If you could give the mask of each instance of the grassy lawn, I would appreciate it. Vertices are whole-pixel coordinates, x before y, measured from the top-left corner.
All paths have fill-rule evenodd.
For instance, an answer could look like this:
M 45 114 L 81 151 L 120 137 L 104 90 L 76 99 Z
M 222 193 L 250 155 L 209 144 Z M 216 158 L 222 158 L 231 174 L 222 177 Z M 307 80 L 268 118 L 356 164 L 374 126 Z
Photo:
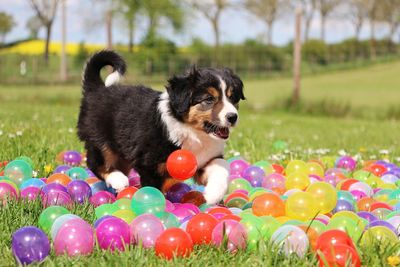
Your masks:
M 305 160 L 322 156 L 318 149 L 329 149 L 328 154 L 336 156 L 340 150 L 359 155 L 364 159 L 387 157 L 395 162 L 400 160 L 400 123 L 396 121 L 386 121 L 297 115 L 281 112 L 260 111 L 254 112 L 246 106 L 255 104 L 265 106 L 272 105 L 275 99 L 287 97 L 291 92 L 291 80 L 258 80 L 245 82 L 248 103 L 241 110 L 240 124 L 233 133 L 226 151 L 228 157 L 238 152 L 251 162 L 267 159 L 272 161 L 276 157 L 283 159 L 296 158 Z M 43 169 L 46 164 L 55 165 L 54 159 L 59 152 L 70 149 L 83 151 L 83 145 L 77 140 L 75 127 L 79 105 L 80 91 L 79 86 L 50 87 L 28 87 L 0 86 L 0 160 L 10 160 L 22 154 L 31 157 L 40 175 L 44 175 Z M 233 256 L 220 249 L 202 247 L 196 249 L 191 258 L 175 260 L 167 263 L 157 258 L 152 250 L 148 251 L 132 248 L 126 253 L 114 254 L 96 249 L 95 253 L 87 257 L 74 258 L 50 256 L 42 265 L 46 266 L 64 266 L 68 265 L 81 266 L 126 266 L 134 264 L 138 266 L 170 266 L 174 265 L 203 266 L 244 266 L 268 266 L 272 265 L 295 266 L 313 266 L 317 264 L 315 256 L 310 252 L 304 260 L 293 257 L 287 258 L 273 250 L 268 246 L 260 246 L 259 250 L 252 252 L 241 252 Z M 361 108 L 374 109 L 390 105 L 400 104 L 400 62 L 374 66 L 366 69 L 334 73 L 304 78 L 303 99 L 310 100 L 332 98 L 342 101 L 348 101 L 353 105 Z M 42 207 L 36 203 L 15 203 L 0 209 L 0 253 L 3 257 L 0 261 L 0 266 L 11 266 L 15 263 L 11 253 L 11 234 L 20 227 L 28 225 L 36 225 Z M 391 250 L 379 251 L 372 247 L 370 251 L 360 251 L 364 264 L 371 266 L 380 266 L 386 264 L 386 257 L 392 254 Z M 94 216 L 92 207 L 75 206 L 73 212 L 92 222 Z M 285 140 L 289 146 L 288 153 L 280 154 L 273 150 L 272 143 L 277 140 Z M 388 150 L 389 154 L 381 155 L 381 149 Z

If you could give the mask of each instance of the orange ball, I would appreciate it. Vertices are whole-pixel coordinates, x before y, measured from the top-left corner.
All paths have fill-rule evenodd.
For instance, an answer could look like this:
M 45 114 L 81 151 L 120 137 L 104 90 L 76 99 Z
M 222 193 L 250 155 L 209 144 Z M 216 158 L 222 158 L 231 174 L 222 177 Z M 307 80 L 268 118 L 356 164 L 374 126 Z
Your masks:
M 100 181 L 101 180 L 96 177 L 90 177 L 86 179 L 85 182 L 89 184 L 90 185 L 91 185 Z
M 194 244 L 210 244 L 212 240 L 212 232 L 215 227 L 218 223 L 218 220 L 213 216 L 209 214 L 204 213 L 201 213 L 197 214 L 189 220 L 186 228 L 186 232 L 190 235 Z
M 55 173 L 48 177 L 46 181 L 47 184 L 54 183 L 58 183 L 63 185 L 65 186 L 69 185 L 67 184 L 72 181 L 70 177 L 65 174 L 59 173 Z
M 371 205 L 376 202 L 374 199 L 370 198 L 361 198 L 357 203 L 358 210 L 361 211 L 371 211 Z
M 298 227 L 303 230 L 306 234 L 308 238 L 311 249 L 314 251 L 316 250 L 317 240 L 319 236 L 317 231 L 311 227 L 310 227 L 307 225 L 299 225 Z
M 180 180 L 185 180 L 193 176 L 197 169 L 197 160 L 195 156 L 190 150 L 184 150 L 180 149 L 182 150 L 177 150 L 171 153 L 167 159 L 166 166 L 168 173 L 174 178 Z
M 221 213 L 225 214 L 229 215 L 227 214 L 232 214 L 231 210 L 227 209 L 229 208 L 221 207 L 214 207 L 216 208 L 212 208 L 206 212 L 209 214 L 214 214 Z
M 224 201 L 225 204 L 229 202 L 231 199 L 238 198 L 238 197 L 241 198 L 245 199 L 247 202 L 249 199 L 249 197 L 245 194 L 241 192 L 235 192 L 231 194 L 227 196 L 227 197 Z
M 285 206 L 284 202 L 280 197 L 273 193 L 265 193 L 255 198 L 253 202 L 252 208 L 254 215 L 259 216 L 270 216 L 277 217 L 284 216 L 285 214 Z
M 190 235 L 186 232 L 179 228 L 169 228 L 160 235 L 156 241 L 155 246 L 155 251 L 157 256 L 170 260 L 174 257 L 186 257 L 190 255 L 193 250 L 193 243 Z
M 118 199 L 124 198 L 131 199 L 132 199 L 133 196 L 138 190 L 139 189 L 133 186 L 132 186 L 125 188 L 125 189 L 118 193 L 117 198 Z
M 220 219 L 220 221 L 229 220 L 235 220 L 239 222 L 241 221 L 241 217 L 238 216 L 234 214 L 228 214 L 230 215 L 226 215 Z

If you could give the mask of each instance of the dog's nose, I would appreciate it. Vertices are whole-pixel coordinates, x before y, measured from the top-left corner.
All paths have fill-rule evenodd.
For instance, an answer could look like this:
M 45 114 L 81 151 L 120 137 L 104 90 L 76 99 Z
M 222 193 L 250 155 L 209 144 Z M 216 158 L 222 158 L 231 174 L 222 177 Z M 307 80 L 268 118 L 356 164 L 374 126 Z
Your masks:
M 226 116 L 227 121 L 232 125 L 234 125 L 236 122 L 238 118 L 238 115 L 235 113 L 228 113 Z

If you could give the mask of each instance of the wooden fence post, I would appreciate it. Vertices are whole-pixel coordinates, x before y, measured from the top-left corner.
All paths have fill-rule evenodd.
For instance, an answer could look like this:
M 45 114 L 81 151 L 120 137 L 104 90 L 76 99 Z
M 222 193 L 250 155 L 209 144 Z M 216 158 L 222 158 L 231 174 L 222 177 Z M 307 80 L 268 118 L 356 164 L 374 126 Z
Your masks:
M 301 82 L 301 48 L 302 44 L 301 39 L 301 33 L 302 11 L 300 7 L 299 6 L 296 10 L 295 31 L 294 49 L 293 60 L 293 87 L 292 106 L 296 106 L 298 104 L 300 96 Z

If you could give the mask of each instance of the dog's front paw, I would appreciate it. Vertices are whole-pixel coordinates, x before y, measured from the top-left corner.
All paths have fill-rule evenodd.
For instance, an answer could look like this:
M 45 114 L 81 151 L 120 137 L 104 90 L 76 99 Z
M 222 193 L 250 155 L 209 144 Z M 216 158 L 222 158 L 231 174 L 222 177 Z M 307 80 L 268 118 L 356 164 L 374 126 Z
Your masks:
M 106 178 L 106 183 L 113 188 L 118 192 L 122 191 L 124 189 L 129 185 L 129 181 L 128 177 L 123 174 L 123 173 L 118 171 L 114 171 L 109 174 L 108 175 Z
M 207 181 L 204 193 L 204 197 L 206 200 L 207 204 L 216 204 L 222 200 L 228 188 L 229 167 L 225 160 L 221 159 L 215 159 L 209 163 L 205 168 L 204 174 Z
M 207 187 L 205 188 L 204 197 L 205 199 L 207 204 L 211 205 L 218 204 L 223 198 L 226 192 L 226 188 L 220 188 L 222 187 L 216 188 Z

